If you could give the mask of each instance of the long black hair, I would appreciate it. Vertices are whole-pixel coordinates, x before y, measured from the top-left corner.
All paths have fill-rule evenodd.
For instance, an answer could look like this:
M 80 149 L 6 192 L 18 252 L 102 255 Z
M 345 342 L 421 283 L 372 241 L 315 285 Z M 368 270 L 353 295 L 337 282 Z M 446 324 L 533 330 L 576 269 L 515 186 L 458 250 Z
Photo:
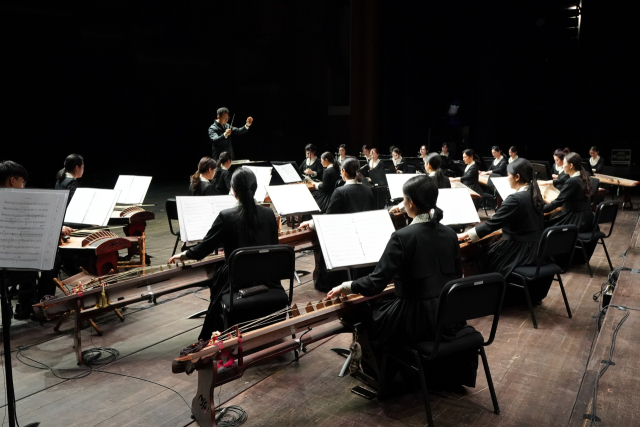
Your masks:
M 64 180 L 67 172 L 71 173 L 75 171 L 76 166 L 80 167 L 83 165 L 84 161 L 82 156 L 78 154 L 70 154 L 65 160 L 64 164 L 64 168 L 59 171 L 56 176 L 56 181 L 60 182 Z
M 481 166 L 481 162 L 479 156 L 471 149 L 465 149 L 463 152 L 463 154 L 467 155 L 469 157 L 473 158 L 473 160 L 476 165 L 480 170 Z
M 325 152 L 321 155 L 321 159 L 324 160 L 329 161 L 338 172 L 340 169 L 340 165 L 338 161 L 334 159 L 334 157 L 329 151 Z
M 582 183 L 582 188 L 584 195 L 588 198 L 590 198 L 592 189 L 589 175 L 587 171 L 583 168 L 581 156 L 577 153 L 573 152 L 566 155 L 565 158 L 566 162 L 573 165 L 575 170 L 580 172 L 580 176 Z
M 355 179 L 360 182 L 362 181 L 362 177 L 359 171 L 360 167 L 359 160 L 354 157 L 349 156 L 343 161 L 342 166 L 343 170 L 350 179 Z
M 212 179 L 212 183 L 215 185 L 220 179 L 222 175 L 223 171 L 222 167 L 224 163 L 229 162 L 227 161 L 231 160 L 231 156 L 229 152 L 225 151 L 220 154 L 214 174 L 213 178 Z
M 403 186 L 403 194 L 407 199 L 412 201 L 415 206 L 423 213 L 429 213 L 433 210 L 434 211 L 430 222 L 439 223 L 443 216 L 441 210 L 436 205 L 439 192 L 438 187 L 435 180 L 427 176 L 416 176 L 407 180 Z
M 440 167 L 442 162 L 441 156 L 437 153 L 429 153 L 424 159 L 425 165 L 428 164 L 435 172 L 435 176 L 433 177 L 435 180 L 438 188 L 451 188 L 450 182 L 447 176 L 444 175 L 443 171 Z
M 200 161 L 198 166 L 198 170 L 191 177 L 191 183 L 193 187 L 194 192 L 198 192 L 200 188 L 201 184 L 200 175 L 206 173 L 211 169 L 216 169 L 216 161 L 209 157 L 203 157 Z
M 235 193 L 236 197 L 240 203 L 242 208 L 238 214 L 247 235 L 249 243 L 254 244 L 258 225 L 258 217 L 256 204 L 254 198 L 255 193 L 257 189 L 257 180 L 254 173 L 250 169 L 242 168 L 238 168 L 233 174 L 231 180 L 231 186 Z
M 536 174 L 530 162 L 523 158 L 519 158 L 508 164 L 507 168 L 507 172 L 516 178 L 516 174 L 520 176 L 519 182 L 528 185 L 528 190 L 534 209 L 539 212 L 543 212 L 545 203 L 542 197 L 541 192 L 537 183 Z

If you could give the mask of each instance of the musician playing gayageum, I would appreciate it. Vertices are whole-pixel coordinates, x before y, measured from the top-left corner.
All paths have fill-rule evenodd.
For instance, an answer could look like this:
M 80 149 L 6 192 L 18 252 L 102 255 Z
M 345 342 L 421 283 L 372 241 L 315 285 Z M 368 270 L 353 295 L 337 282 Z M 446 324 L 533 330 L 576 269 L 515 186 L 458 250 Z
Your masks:
M 212 253 L 222 245 L 226 260 L 236 248 L 278 244 L 278 230 L 273 210 L 255 204 L 254 195 L 257 188 L 257 181 L 253 172 L 249 169 L 239 168 L 234 173 L 231 180 L 231 185 L 234 195 L 238 201 L 238 207 L 222 210 L 201 243 L 169 259 L 168 263 L 193 259 L 200 260 Z M 222 331 L 224 327 L 221 312 L 221 299 L 223 294 L 229 293 L 228 270 L 227 263 L 219 270 L 211 286 L 211 302 L 199 339 L 209 340 L 213 331 Z M 250 310 L 253 319 L 270 314 L 261 309 L 261 294 L 251 297 L 256 309 Z M 264 285 L 276 292 L 281 292 L 282 306 L 286 306 L 289 298 L 279 282 L 265 282 Z M 237 323 L 251 319 L 235 319 Z M 259 277 L 258 271 L 255 277 Z
M 354 293 L 369 296 L 377 295 L 384 290 L 391 280 L 395 286 L 395 298 L 382 301 L 373 306 L 372 316 L 369 320 L 369 336 L 376 358 L 380 362 L 379 353 L 382 347 L 392 342 L 398 345 L 435 339 L 435 321 L 440 293 L 446 282 L 462 277 L 460 249 L 456 234 L 449 227 L 439 224 L 443 212 L 436 207 L 438 189 L 434 180 L 426 176 L 418 176 L 408 180 L 403 187 L 405 209 L 413 220 L 412 224 L 393 233 L 380 260 L 371 274 L 335 287 L 327 294 L 327 298 Z M 477 363 L 477 353 L 470 351 L 443 361 L 431 367 L 427 377 L 433 380 L 432 386 L 475 386 Z M 465 325 L 449 325 L 444 339 L 450 339 Z
M 244 126 L 240 127 L 233 127 L 228 123 L 229 119 L 229 110 L 224 107 L 217 109 L 217 119 L 209 128 L 208 133 L 212 143 L 212 158 L 217 160 L 222 152 L 228 152 L 233 160 L 235 158 L 232 143 L 232 136 L 246 133 L 253 122 L 252 117 L 248 117 Z
M 323 167 L 320 161 L 316 155 L 316 146 L 312 144 L 307 144 L 305 147 L 305 160 L 303 160 L 299 168 L 301 175 L 306 176 L 320 180 L 322 179 Z
M 204 157 L 199 161 L 198 169 L 195 174 L 191 176 L 191 182 L 189 188 L 189 195 L 202 196 L 216 195 L 214 187 L 211 183 L 216 167 L 216 163 L 211 157 Z
M 484 194 L 479 184 L 478 176 L 479 172 L 480 160 L 479 158 L 472 149 L 466 149 L 463 151 L 462 160 L 466 165 L 463 176 L 459 178 L 454 178 L 450 181 L 460 181 L 472 190 L 479 194 Z M 480 199 L 477 199 L 473 202 L 477 210 L 479 207 Z
M 314 186 L 317 191 L 313 191 L 312 194 L 322 212 L 325 213 L 328 207 L 332 195 L 336 188 L 336 184 L 341 180 L 340 164 L 334 158 L 330 152 L 326 152 L 321 155 L 321 163 L 324 168 L 322 175 L 322 182 L 314 182 Z
M 69 196 L 67 204 L 70 202 L 78 186 L 77 178 L 78 179 L 82 177 L 85 168 L 83 157 L 77 154 L 71 154 L 65 159 L 64 168 L 59 171 L 56 176 L 56 180 L 55 189 L 69 189 Z
M 482 172 L 480 173 L 484 175 L 497 174 L 501 176 L 507 176 L 507 164 L 510 163 L 503 155 L 502 151 L 498 145 L 492 147 L 492 155 L 494 158 L 494 160 L 490 166 L 488 171 Z
M 231 156 L 229 152 L 222 152 L 218 160 L 215 171 L 211 182 L 215 190 L 215 195 L 228 195 L 231 190 L 231 172 L 229 171 L 232 161 Z

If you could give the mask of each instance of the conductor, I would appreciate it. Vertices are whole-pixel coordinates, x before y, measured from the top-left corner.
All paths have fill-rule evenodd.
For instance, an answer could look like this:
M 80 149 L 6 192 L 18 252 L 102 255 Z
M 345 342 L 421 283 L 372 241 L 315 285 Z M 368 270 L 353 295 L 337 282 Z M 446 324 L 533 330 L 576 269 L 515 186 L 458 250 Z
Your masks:
M 224 107 L 217 109 L 217 119 L 209 128 L 208 133 L 212 143 L 212 158 L 217 160 L 220 154 L 226 151 L 230 153 L 232 159 L 235 159 L 231 140 L 233 135 L 239 135 L 247 132 L 253 121 L 252 117 L 248 117 L 244 126 L 239 128 L 230 126 L 228 123 L 229 119 L 229 110 Z

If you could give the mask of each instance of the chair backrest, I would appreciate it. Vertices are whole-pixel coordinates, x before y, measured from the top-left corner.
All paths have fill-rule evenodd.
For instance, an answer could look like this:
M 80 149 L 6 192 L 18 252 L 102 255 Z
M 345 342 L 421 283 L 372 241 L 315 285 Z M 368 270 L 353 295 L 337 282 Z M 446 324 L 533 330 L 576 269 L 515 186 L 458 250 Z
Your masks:
M 431 358 L 435 358 L 443 330 L 448 325 L 482 317 L 493 315 L 493 320 L 489 338 L 483 345 L 489 345 L 494 339 L 504 296 L 506 288 L 506 283 L 502 275 L 497 272 L 483 275 L 473 276 L 451 281 L 446 284 L 441 292 L 436 317 L 436 337 L 434 343 L 434 347 Z
M 495 187 L 492 181 L 492 178 L 497 178 L 501 177 L 501 175 L 496 173 L 491 173 L 488 178 L 487 184 L 487 188 L 495 190 Z
M 590 196 L 592 200 L 593 201 L 595 197 L 598 193 L 599 185 L 600 185 L 600 181 L 599 179 L 594 177 L 590 177 L 589 180 L 590 180 L 591 188 L 591 192 Z
M 415 174 L 416 172 L 416 166 L 409 164 L 407 166 L 407 173 Z
M 612 202 L 603 202 L 598 205 L 596 211 L 594 221 L 594 232 L 598 225 L 610 223 L 610 228 L 608 233 L 606 237 L 610 236 L 614 226 L 617 214 L 619 208 L 618 203 Z
M 265 282 L 278 281 L 290 279 L 289 300 L 289 305 L 291 305 L 293 292 L 293 283 L 295 271 L 295 253 L 293 248 L 288 245 L 268 245 L 242 248 L 238 248 L 231 253 L 228 263 L 229 269 L 229 284 L 231 293 L 229 311 L 232 311 L 233 301 L 233 292 L 238 290 L 247 285 L 257 285 Z
M 172 222 L 172 220 L 178 221 L 178 215 L 176 199 L 174 198 L 170 198 L 166 200 L 165 209 L 167 216 L 169 224 L 170 231 L 172 235 L 177 235 L 177 231 L 174 233 Z
M 571 266 L 571 260 L 578 236 L 578 226 L 571 224 L 558 226 L 550 227 L 544 230 L 539 245 L 537 257 L 537 262 L 538 266 L 535 277 L 537 277 L 540 266 L 544 260 L 557 255 L 571 254 L 571 257 L 561 257 L 566 261 L 566 265 L 558 265 L 564 273 Z

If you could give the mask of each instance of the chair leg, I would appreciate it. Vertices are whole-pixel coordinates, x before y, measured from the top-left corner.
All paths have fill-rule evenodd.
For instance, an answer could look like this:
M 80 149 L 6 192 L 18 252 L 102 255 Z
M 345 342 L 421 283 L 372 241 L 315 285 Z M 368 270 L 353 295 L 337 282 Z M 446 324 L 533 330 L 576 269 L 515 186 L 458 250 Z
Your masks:
M 580 245 L 583 255 L 584 258 L 586 262 L 591 279 L 592 277 L 593 279 L 593 274 L 592 270 L 590 266 L 590 261 L 587 257 L 586 251 L 585 249 L 585 245 L 582 241 L 578 240 L 578 242 Z
M 528 289 L 528 287 L 526 283 L 526 279 L 523 279 L 522 284 L 523 282 L 523 289 L 525 293 L 526 298 L 532 321 L 534 328 L 537 329 L 537 324 L 533 307 Z
M 479 352 L 481 357 L 487 380 L 488 385 L 494 408 L 494 413 L 499 415 L 500 411 L 496 395 L 488 363 L 484 349 L 484 347 L 480 347 Z
M 176 239 L 176 240 L 172 254 L 172 256 L 175 255 L 177 248 L 179 240 L 180 239 L 179 234 Z
M 572 314 L 570 308 L 565 291 L 561 278 L 560 274 L 557 274 L 557 276 L 559 284 L 562 294 L 569 318 L 572 318 Z
M 434 425 L 430 405 L 428 399 L 428 393 L 424 369 L 420 356 L 416 350 L 412 350 L 415 362 L 418 369 L 419 378 L 423 397 L 423 401 L 427 418 L 427 422 L 429 427 L 434 427 Z
M 603 248 L 607 257 L 608 262 L 610 267 L 610 270 L 613 271 L 614 269 L 612 265 L 608 251 L 605 244 L 604 239 L 601 239 L 601 242 L 603 246 Z

